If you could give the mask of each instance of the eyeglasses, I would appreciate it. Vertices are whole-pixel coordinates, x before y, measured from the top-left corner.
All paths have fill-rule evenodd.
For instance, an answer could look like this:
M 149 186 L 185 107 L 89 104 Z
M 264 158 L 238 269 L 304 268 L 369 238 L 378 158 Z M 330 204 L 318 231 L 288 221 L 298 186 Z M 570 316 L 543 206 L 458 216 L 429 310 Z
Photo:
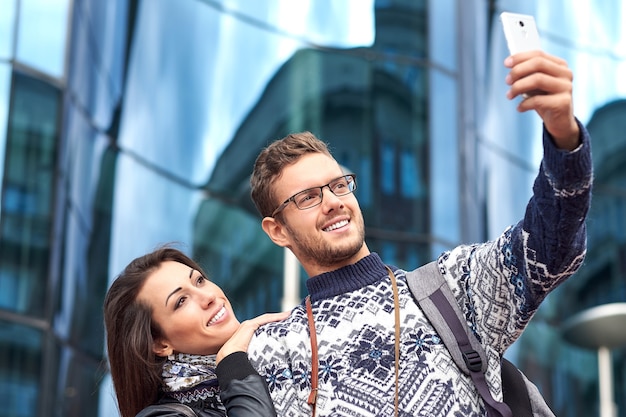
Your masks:
M 346 174 L 348 175 L 341 176 L 322 186 L 310 188 L 299 192 L 286 200 L 272 213 L 271 217 L 275 217 L 280 212 L 292 201 L 298 209 L 303 210 L 312 208 L 321 204 L 323 199 L 323 190 L 326 186 L 336 196 L 342 196 L 347 195 L 355 191 L 357 187 L 355 174 Z

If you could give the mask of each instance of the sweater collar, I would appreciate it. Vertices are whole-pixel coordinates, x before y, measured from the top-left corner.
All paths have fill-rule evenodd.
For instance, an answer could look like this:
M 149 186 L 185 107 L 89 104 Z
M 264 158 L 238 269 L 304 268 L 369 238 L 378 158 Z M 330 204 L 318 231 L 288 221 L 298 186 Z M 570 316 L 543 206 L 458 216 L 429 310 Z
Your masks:
M 359 289 L 363 287 L 377 282 L 387 275 L 386 267 L 377 253 L 371 253 L 354 264 L 345 266 L 339 269 L 321 274 L 310 278 L 305 282 L 312 301 L 315 301 L 332 297 Z

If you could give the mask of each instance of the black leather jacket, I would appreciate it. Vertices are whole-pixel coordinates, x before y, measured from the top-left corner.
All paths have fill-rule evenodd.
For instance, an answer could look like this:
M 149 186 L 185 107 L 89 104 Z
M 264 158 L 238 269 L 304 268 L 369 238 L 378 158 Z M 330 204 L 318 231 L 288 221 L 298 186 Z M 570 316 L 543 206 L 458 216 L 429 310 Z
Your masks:
M 208 408 L 202 408 L 201 403 L 195 404 L 188 404 L 198 417 L 222 417 L 226 416 L 237 417 L 275 417 L 276 413 L 266 384 L 262 377 L 256 372 L 249 362 L 245 352 L 235 352 L 222 360 L 216 369 L 220 388 L 220 398 L 226 409 L 226 414 L 220 411 Z M 191 413 L 180 411 L 168 406 L 167 404 L 177 403 L 174 399 L 167 397 L 162 397 L 158 403 L 150 406 L 140 412 L 136 417 L 192 417 Z

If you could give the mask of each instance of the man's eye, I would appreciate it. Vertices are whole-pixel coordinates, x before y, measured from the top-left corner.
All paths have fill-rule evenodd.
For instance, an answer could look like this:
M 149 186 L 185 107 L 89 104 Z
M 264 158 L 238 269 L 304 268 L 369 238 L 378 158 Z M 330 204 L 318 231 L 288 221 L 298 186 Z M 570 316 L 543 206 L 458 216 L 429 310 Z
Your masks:
M 344 181 L 342 181 L 337 183 L 332 186 L 333 191 L 338 190 L 340 190 L 347 187 L 347 183 Z
M 313 200 L 319 198 L 319 193 L 316 191 L 311 191 L 298 196 L 297 201 L 298 204 L 306 204 L 308 201 Z

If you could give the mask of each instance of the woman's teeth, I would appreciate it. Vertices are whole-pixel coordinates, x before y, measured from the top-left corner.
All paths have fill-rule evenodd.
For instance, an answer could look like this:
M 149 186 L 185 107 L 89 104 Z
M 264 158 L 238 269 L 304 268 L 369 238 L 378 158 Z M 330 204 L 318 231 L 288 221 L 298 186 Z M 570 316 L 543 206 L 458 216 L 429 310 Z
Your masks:
M 223 317 L 226 313 L 226 309 L 223 306 L 209 322 L 208 325 L 209 326 L 213 324 Z

